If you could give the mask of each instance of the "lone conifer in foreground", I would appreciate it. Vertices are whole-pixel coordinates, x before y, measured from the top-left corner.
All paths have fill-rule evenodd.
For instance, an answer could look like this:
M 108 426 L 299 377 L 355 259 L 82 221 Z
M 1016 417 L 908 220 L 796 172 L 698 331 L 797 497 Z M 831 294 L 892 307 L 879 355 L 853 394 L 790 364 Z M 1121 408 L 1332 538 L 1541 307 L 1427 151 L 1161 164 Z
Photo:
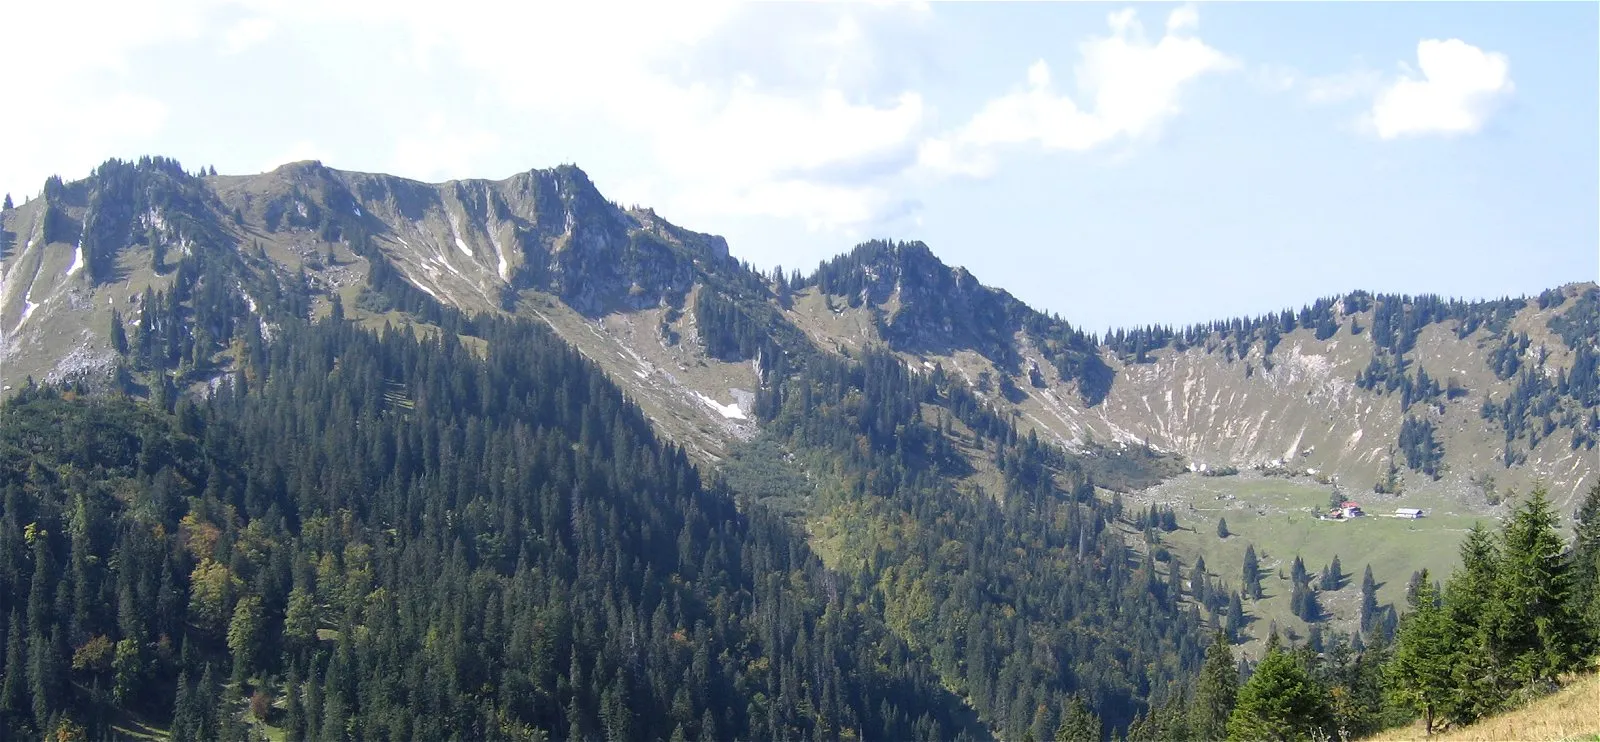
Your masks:
M 1250 740 L 1274 740 L 1307 739 L 1320 732 L 1331 718 L 1326 691 L 1312 679 L 1296 657 L 1284 651 L 1271 636 L 1267 654 L 1238 694 L 1237 704 L 1229 719 L 1228 734 L 1230 738 Z
M 1439 604 L 1439 595 L 1424 569 L 1410 612 L 1401 622 L 1393 657 L 1385 669 L 1385 679 L 1394 698 L 1401 705 L 1421 713 L 1423 717 L 1425 734 L 1433 734 L 1437 712 L 1449 702 L 1452 689 L 1452 672 L 1456 663 L 1455 643 L 1458 638 L 1451 623 Z

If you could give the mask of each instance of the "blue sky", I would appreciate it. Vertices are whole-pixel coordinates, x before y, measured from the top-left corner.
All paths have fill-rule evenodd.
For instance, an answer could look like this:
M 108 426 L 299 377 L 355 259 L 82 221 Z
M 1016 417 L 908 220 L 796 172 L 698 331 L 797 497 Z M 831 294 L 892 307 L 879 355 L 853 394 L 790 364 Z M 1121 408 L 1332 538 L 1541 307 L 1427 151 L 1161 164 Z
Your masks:
M 1188 322 L 1274 310 L 1357 288 L 1479 297 L 1529 293 L 1600 272 L 1600 14 L 1595 3 L 674 4 L 535 4 L 272 0 L 217 3 L 160 0 L 150 3 L 36 3 L 6 12 L 0 53 L 10 94 L 0 125 L 0 187 L 22 199 L 52 173 L 79 178 L 105 157 L 162 154 L 229 173 L 258 172 L 296 158 L 429 180 L 491 176 L 575 161 L 616 201 L 649 205 L 683 227 L 726 235 L 735 254 L 763 267 L 809 268 L 865 238 L 923 239 L 946 260 L 1095 332 L 1112 325 Z

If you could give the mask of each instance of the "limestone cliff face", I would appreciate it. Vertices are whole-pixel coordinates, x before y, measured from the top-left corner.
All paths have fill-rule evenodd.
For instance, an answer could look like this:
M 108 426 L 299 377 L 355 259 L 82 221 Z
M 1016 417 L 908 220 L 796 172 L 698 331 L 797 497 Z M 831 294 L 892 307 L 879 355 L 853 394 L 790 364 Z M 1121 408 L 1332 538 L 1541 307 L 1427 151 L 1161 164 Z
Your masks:
M 363 232 L 414 285 L 441 300 L 457 306 L 487 308 L 501 305 L 517 289 L 536 289 L 552 293 L 585 315 L 596 316 L 615 309 L 640 309 L 680 300 L 692 286 L 695 260 L 727 261 L 727 245 L 715 238 L 669 227 L 648 212 L 627 212 L 604 198 L 580 169 L 571 166 L 525 172 L 500 181 L 472 180 L 427 184 L 387 175 L 341 172 L 313 163 L 294 163 L 267 174 L 234 179 L 222 185 L 225 201 L 242 209 L 247 219 L 275 232 L 282 226 L 312 229 L 329 242 Z

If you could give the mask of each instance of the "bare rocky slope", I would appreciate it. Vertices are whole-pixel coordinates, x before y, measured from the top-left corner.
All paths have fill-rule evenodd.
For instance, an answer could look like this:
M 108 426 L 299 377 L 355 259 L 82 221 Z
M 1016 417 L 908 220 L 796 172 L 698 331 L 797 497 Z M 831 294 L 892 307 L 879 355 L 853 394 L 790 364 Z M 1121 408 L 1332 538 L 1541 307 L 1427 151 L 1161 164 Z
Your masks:
M 624 209 L 604 198 L 576 166 L 532 171 L 498 181 L 472 180 L 430 184 L 300 162 L 251 176 L 195 175 L 159 157 L 134 163 L 109 162 L 82 182 L 49 181 L 42 194 L 0 216 L 0 387 L 13 390 L 26 379 L 115 379 L 114 318 L 124 335 L 136 333 L 139 303 L 173 285 L 172 261 L 190 250 L 228 253 L 236 270 L 199 279 L 251 312 L 271 299 L 270 281 L 305 280 L 319 297 L 309 312 L 335 311 L 369 324 L 429 326 L 428 317 L 371 288 L 393 280 L 462 310 L 537 316 L 602 366 L 670 437 L 704 460 L 720 460 L 734 443 L 758 434 L 752 409 L 765 357 L 801 342 L 845 354 L 880 342 L 917 368 L 962 375 L 989 401 L 1065 448 L 1146 447 L 1178 456 L 1191 469 L 1261 468 L 1296 471 L 1356 490 L 1430 491 L 1475 510 L 1491 511 L 1505 492 L 1545 481 L 1558 505 L 1568 503 L 1595 479 L 1600 373 L 1594 360 L 1600 301 L 1592 284 L 1570 284 L 1533 299 L 1475 303 L 1352 294 L 1289 312 L 1189 329 L 1147 328 L 1110 338 L 1091 337 L 940 261 L 922 244 L 867 244 L 803 277 L 766 277 L 731 257 L 723 239 L 678 228 L 645 209 Z M 199 385 L 231 368 L 225 355 L 185 380 Z

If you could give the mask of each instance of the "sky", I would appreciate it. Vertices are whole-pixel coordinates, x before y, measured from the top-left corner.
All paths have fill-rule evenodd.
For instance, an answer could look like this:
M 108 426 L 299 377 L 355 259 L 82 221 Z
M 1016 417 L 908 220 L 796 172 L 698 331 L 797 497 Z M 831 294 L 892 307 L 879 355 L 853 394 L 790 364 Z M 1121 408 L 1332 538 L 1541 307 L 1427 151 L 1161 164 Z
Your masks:
M 504 176 L 574 162 L 615 202 L 648 206 L 679 226 L 726 236 L 734 254 L 761 268 L 810 269 L 867 238 L 924 240 L 943 260 L 1085 329 L 1193 322 L 1273 311 L 1356 289 L 1490 298 L 1598 278 L 1600 256 L 1600 6 L 1595 3 L 944 3 L 784 4 L 322 0 L 83 2 L 25 3 L 0 14 L 0 60 L 7 100 L 0 112 L 0 187 L 21 202 L 53 174 L 75 180 L 107 158 L 160 154 L 225 173 L 257 173 L 297 159 L 430 181 Z

